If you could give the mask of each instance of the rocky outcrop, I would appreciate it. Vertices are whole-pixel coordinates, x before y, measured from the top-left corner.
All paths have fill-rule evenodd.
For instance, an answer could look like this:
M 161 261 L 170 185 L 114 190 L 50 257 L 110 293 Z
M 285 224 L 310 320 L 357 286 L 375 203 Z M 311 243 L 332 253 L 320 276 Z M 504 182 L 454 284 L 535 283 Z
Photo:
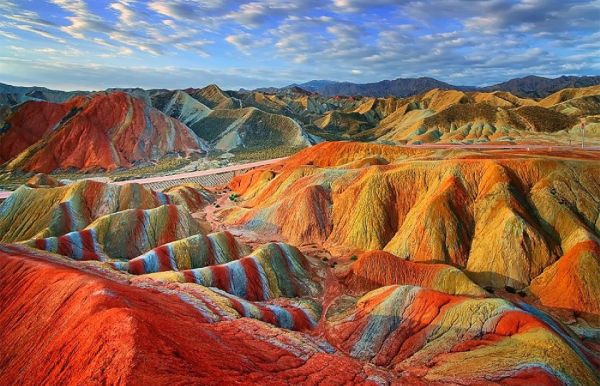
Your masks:
M 417 263 L 405 260 L 384 251 L 370 251 L 359 255 L 357 261 L 353 263 L 349 273 L 344 279 L 349 289 L 355 293 L 365 293 L 389 285 L 413 285 L 432 289 L 453 295 L 484 296 L 488 293 L 474 283 L 459 269 L 451 266 L 440 264 L 431 264 Z
M 146 282 L 131 285 L 122 279 L 80 269 L 22 249 L 0 246 L 0 275 L 10 280 L 0 280 L 0 306 L 3 311 L 0 315 L 0 361 L 4 370 L 0 373 L 0 383 L 7 384 L 19 379 L 26 384 L 50 383 L 55 384 L 96 382 L 101 383 L 163 383 L 174 382 L 211 384 L 215 382 L 284 384 L 316 381 L 362 383 L 367 381 L 370 372 L 359 361 L 338 353 L 323 340 L 252 319 L 263 310 L 273 323 L 279 316 L 287 315 L 286 323 L 295 316 L 297 321 L 304 320 L 295 306 L 256 305 L 206 289 L 172 285 L 164 286 Z
M 236 296 L 249 300 L 261 301 L 281 297 L 293 297 L 316 296 L 319 292 L 318 286 L 313 280 L 310 266 L 306 258 L 294 247 L 284 243 L 270 243 L 262 246 L 246 257 L 223 264 L 194 269 L 184 270 L 180 272 L 168 271 L 148 275 L 147 277 L 161 281 L 188 282 L 199 284 L 208 287 L 216 287 Z
M 207 149 L 205 143 L 194 135 L 188 127 L 176 120 L 145 104 L 143 100 L 122 92 L 114 93 L 99 93 L 84 97 L 76 97 L 63 104 L 53 104 L 45 102 L 27 102 L 6 120 L 4 132 L 0 134 L 0 143 L 13 150 L 2 153 L 5 161 L 10 160 L 4 167 L 9 170 L 23 170 L 43 172 L 72 168 L 80 170 L 100 169 L 111 170 L 121 167 L 130 167 L 134 162 L 154 160 L 170 153 L 178 153 L 183 155 L 200 154 Z
M 457 383 L 473 384 L 504 381 L 520 383 L 525 381 L 543 384 L 592 384 L 598 381 L 598 377 L 588 361 L 578 355 L 581 346 L 558 335 L 541 320 L 501 299 L 474 299 L 446 294 L 413 286 L 396 286 L 383 287 L 371 292 L 359 299 L 342 298 L 327 310 L 326 333 L 329 341 L 353 357 L 369 361 L 376 365 L 416 375 L 424 382 Z
M 360 251 L 383 249 L 409 261 L 448 263 L 466 270 L 471 278 L 482 286 L 524 288 L 577 242 L 597 237 L 596 223 L 600 193 L 600 170 L 594 162 L 589 162 L 585 153 L 550 159 L 544 155 L 466 154 L 458 153 L 440 160 L 432 150 L 408 150 L 386 146 L 346 142 L 321 144 L 300 153 L 279 164 L 262 168 L 235 179 L 229 186 L 242 195 L 240 207 L 223 211 L 225 222 L 253 229 L 281 234 L 289 241 L 299 244 L 317 243 L 337 250 Z M 387 162 L 358 162 L 373 157 Z

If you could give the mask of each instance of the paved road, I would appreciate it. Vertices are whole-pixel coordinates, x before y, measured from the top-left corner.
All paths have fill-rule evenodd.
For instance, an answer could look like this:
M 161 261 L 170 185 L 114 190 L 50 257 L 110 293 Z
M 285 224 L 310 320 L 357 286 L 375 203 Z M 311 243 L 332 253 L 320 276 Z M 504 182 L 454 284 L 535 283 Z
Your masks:
M 286 157 L 274 159 L 254 162 L 207 170 L 146 178 L 114 182 L 114 184 L 121 185 L 129 183 L 151 184 L 159 187 L 163 184 L 167 184 L 172 185 L 171 181 L 196 178 L 229 173 L 233 173 L 275 163 L 285 159 Z M 522 144 L 518 145 L 486 144 L 423 144 L 419 145 L 398 145 L 399 148 L 422 149 L 459 149 L 463 150 L 467 149 L 478 150 L 521 150 L 526 151 L 531 150 L 552 151 L 571 151 L 582 150 L 580 146 L 575 144 L 571 146 L 565 145 L 532 145 Z M 0 201 L 7 198 L 13 192 L 0 190 Z M 588 151 L 600 151 L 600 146 L 586 146 L 583 150 Z
M 169 175 L 128 180 L 124 181 L 114 182 L 114 184 L 121 185 L 129 183 L 133 183 L 146 184 L 192 178 L 238 171 L 256 168 L 262 166 L 272 164 L 286 159 L 287 157 L 267 160 L 243 164 L 229 166 L 225 167 L 199 171 Z
M 563 151 L 574 151 L 578 150 L 593 151 L 600 151 L 600 146 L 586 146 L 582 149 L 580 145 L 574 144 L 570 146 L 568 145 L 547 145 L 539 144 L 531 145 L 523 144 L 513 145 L 509 144 L 505 145 L 501 144 L 422 144 L 420 145 L 397 145 L 397 147 L 415 149 L 458 149 L 465 150 L 463 149 L 486 150 L 526 150 Z
M 149 184 L 157 184 L 180 180 L 186 179 L 186 180 L 214 175 L 229 173 L 235 174 L 235 172 L 251 169 L 275 163 L 283 160 L 287 157 L 267 160 L 218 168 L 192 172 L 161 176 L 113 182 L 113 184 L 120 185 L 131 183 L 137 183 L 146 185 Z M 8 197 L 13 192 L 9 191 L 0 190 L 0 202 Z

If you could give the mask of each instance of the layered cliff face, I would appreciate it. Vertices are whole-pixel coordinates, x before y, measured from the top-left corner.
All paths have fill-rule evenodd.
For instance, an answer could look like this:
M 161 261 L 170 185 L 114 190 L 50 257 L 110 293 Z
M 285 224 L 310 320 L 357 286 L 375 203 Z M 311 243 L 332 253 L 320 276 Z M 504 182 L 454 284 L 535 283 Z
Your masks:
M 407 144 L 440 143 L 450 144 L 455 143 L 567 143 L 575 135 L 571 131 L 579 126 L 580 118 L 587 118 L 589 132 L 597 133 L 597 116 L 600 111 L 599 97 L 600 89 L 597 85 L 587 88 L 562 90 L 542 100 L 520 98 L 508 92 L 468 92 L 457 90 L 435 89 L 405 99 L 393 98 L 339 98 L 343 101 L 331 105 L 328 99 L 317 95 L 305 96 L 304 122 L 314 124 L 313 133 L 328 138 L 364 140 Z M 321 109 L 309 108 L 320 105 Z M 309 120 L 305 114 L 312 115 Z
M 597 384 L 600 380 L 600 344 L 596 332 L 600 327 L 598 243 L 600 172 L 593 154 L 582 152 L 566 156 L 518 152 L 466 152 L 400 149 L 396 147 L 350 142 L 322 144 L 279 163 L 235 178 L 230 187 L 242 195 L 238 201 L 230 200 L 222 188 L 209 190 L 198 185 L 181 185 L 158 193 L 134 183 L 118 186 L 89 181 L 56 186 L 41 176 L 20 188 L 0 206 L 0 326 L 0 383 L 134 383 L 138 382 L 312 384 Z
M 121 92 L 114 93 L 99 93 L 84 97 L 76 97 L 62 104 L 56 104 L 45 102 L 27 102 L 6 119 L 3 131 L 0 135 L 0 144 L 11 151 L 2 152 L 4 161 L 10 160 L 4 167 L 8 170 L 22 170 L 48 172 L 58 169 L 100 169 L 111 170 L 120 167 L 128 167 L 138 161 L 145 161 L 158 159 L 167 154 L 174 153 L 185 155 L 200 154 L 206 151 L 206 144 L 182 123 L 145 104 L 143 100 Z
M 411 261 L 450 263 L 466 270 L 473 279 L 483 286 L 524 288 L 536 277 L 579 242 L 597 239 L 597 228 L 600 167 L 587 153 L 575 154 L 573 158 L 547 157 L 543 155 L 455 153 L 440 159 L 440 154 L 432 151 L 408 151 L 392 147 L 353 143 L 327 143 L 298 154 L 281 164 L 264 168 L 236 178 L 230 185 L 244 200 L 239 208 L 228 210 L 224 213 L 226 222 L 256 229 L 275 230 L 294 243 L 318 243 L 335 248 L 349 250 L 383 249 Z
M 395 111 L 380 121 L 376 128 L 365 134 L 367 137 L 406 143 L 501 142 L 544 143 L 569 141 L 567 131 L 577 126 L 580 117 L 598 114 L 598 105 L 593 98 L 600 93 L 600 88 L 595 86 L 587 89 L 575 89 L 563 90 L 541 101 L 519 98 L 509 93 L 504 92 L 484 93 L 480 92 L 470 93 L 452 90 L 433 90 L 427 93 L 406 99 Z M 580 95 L 588 95 L 588 104 L 584 109 L 566 108 L 568 104 L 583 105 L 579 101 Z
M 27 250 L 2 245 L 0 252 L 0 269 L 3 279 L 0 284 L 1 325 L 0 338 L 1 383 L 54 384 L 97 382 L 102 383 L 167 383 L 172 382 L 212 384 L 216 382 L 277 384 L 319 381 L 365 383 L 370 373 L 358 360 L 335 353 L 333 348 L 323 340 L 273 325 L 279 323 L 288 326 L 295 320 L 299 330 L 308 318 L 300 306 L 253 304 L 244 300 L 199 286 L 181 285 L 162 285 L 151 282 L 128 284 L 126 279 L 104 274 L 100 270 L 88 269 Z
M 579 357 L 580 343 L 565 339 L 544 322 L 501 299 L 476 299 L 460 296 L 455 296 L 410 285 L 392 285 L 375 290 L 358 299 L 345 299 L 332 306 L 327 314 L 326 331 L 328 340 L 352 356 L 386 368 L 420 377 L 423 382 L 432 382 L 470 384 L 492 383 L 537 384 L 594 384 L 598 379 L 593 367 L 588 361 Z
M 303 147 L 308 146 L 312 143 L 310 138 L 298 123 L 292 119 L 282 115 L 268 113 L 253 107 L 246 107 L 239 109 L 216 109 L 205 118 L 192 126 L 195 133 L 215 148 L 219 150 L 252 149 L 268 147 L 287 146 Z
M 42 238 L 61 236 L 70 232 L 83 230 L 98 219 L 97 227 L 121 226 L 121 222 L 115 221 L 120 212 L 131 211 L 129 216 L 122 216 L 124 221 L 141 225 L 151 218 L 168 218 L 167 212 L 175 210 L 185 217 L 188 213 L 176 189 L 172 189 L 165 193 L 153 191 L 137 184 L 127 184 L 122 186 L 107 184 L 88 180 L 74 183 L 69 185 L 49 188 L 35 188 L 23 186 L 18 189 L 6 200 L 0 204 L 0 242 L 10 243 Z M 192 201 L 190 205 L 195 208 L 208 204 L 202 197 L 211 198 L 211 193 L 197 185 L 195 192 L 196 201 Z M 143 211 L 162 207 L 165 213 Z M 178 208 L 174 204 L 179 204 Z
M 580 138 L 581 130 L 580 120 L 584 118 L 589 141 L 595 143 L 600 129 L 600 86 L 561 90 L 541 100 L 521 98 L 506 92 L 468 92 L 457 90 L 435 89 L 406 98 L 329 97 L 293 90 L 272 94 L 260 92 L 245 93 L 225 92 L 214 84 L 201 89 L 169 90 L 116 89 L 102 92 L 79 95 L 60 103 L 33 100 L 2 109 L 0 113 L 0 160 L 5 170 L 48 172 L 58 169 L 88 170 L 126 168 L 141 162 L 153 161 L 169 155 L 195 156 L 213 148 L 219 151 L 239 151 L 283 147 L 306 147 L 324 140 L 355 140 L 414 145 L 435 143 L 440 144 L 568 144 Z

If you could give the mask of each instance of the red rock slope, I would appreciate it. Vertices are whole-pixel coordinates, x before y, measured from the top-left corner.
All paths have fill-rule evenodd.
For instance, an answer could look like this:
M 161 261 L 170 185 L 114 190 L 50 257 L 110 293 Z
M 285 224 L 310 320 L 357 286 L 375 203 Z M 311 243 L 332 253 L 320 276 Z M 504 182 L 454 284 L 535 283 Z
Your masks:
M 277 385 L 320 382 L 332 384 L 365 383 L 367 376 L 360 362 L 343 355 L 331 354 L 331 347 L 313 338 L 250 319 L 233 319 L 226 317 L 215 323 L 205 317 L 188 295 L 152 285 L 148 288 L 130 285 L 126 282 L 40 258 L 13 247 L 1 246 L 0 251 L 0 276 L 12 279 L 0 281 L 0 369 L 0 384 L 120 384 L 264 384 Z
M 130 166 L 135 162 L 156 159 L 169 153 L 189 154 L 202 152 L 206 149 L 205 144 L 184 124 L 146 105 L 144 101 L 122 92 L 100 93 L 85 97 L 76 97 L 65 103 L 29 102 L 23 105 L 8 117 L 0 137 L 2 161 L 10 160 L 7 165 L 7 169 L 18 169 L 42 172 L 49 172 L 56 169 L 104 169 L 108 170 Z

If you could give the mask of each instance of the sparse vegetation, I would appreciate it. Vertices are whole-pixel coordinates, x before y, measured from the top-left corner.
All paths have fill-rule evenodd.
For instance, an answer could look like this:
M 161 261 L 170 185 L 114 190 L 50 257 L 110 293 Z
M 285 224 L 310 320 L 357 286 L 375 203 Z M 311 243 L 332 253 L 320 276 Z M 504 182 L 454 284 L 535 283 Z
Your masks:
M 129 169 L 119 169 L 108 172 L 100 170 L 87 172 L 81 172 L 61 170 L 57 170 L 48 174 L 58 180 L 76 180 L 86 178 L 108 177 L 114 181 L 123 181 L 157 175 L 164 175 L 172 172 L 176 172 L 181 168 L 189 164 L 191 160 L 186 158 L 172 156 L 165 157 L 153 163 L 146 163 L 135 165 Z M 11 171 L 0 174 L 0 189 L 14 190 L 24 183 L 36 173 L 32 172 L 15 171 Z
M 291 146 L 277 146 L 275 147 L 266 147 L 258 149 L 254 148 L 254 149 L 249 150 L 237 149 L 230 152 L 236 155 L 235 160 L 240 163 L 254 161 L 266 160 L 271 159 L 285 157 L 289 156 L 296 153 L 305 147 Z
M 130 169 L 120 169 L 101 175 L 105 175 L 111 178 L 115 181 L 119 181 L 138 178 L 142 178 L 151 175 L 165 174 L 171 172 L 177 172 L 177 170 L 189 164 L 191 160 L 187 158 L 175 157 L 168 157 L 160 159 L 157 163 L 140 166 L 135 166 Z
M 229 198 L 230 201 L 237 202 L 240 196 L 239 194 L 235 193 L 234 193 L 230 195 Z

